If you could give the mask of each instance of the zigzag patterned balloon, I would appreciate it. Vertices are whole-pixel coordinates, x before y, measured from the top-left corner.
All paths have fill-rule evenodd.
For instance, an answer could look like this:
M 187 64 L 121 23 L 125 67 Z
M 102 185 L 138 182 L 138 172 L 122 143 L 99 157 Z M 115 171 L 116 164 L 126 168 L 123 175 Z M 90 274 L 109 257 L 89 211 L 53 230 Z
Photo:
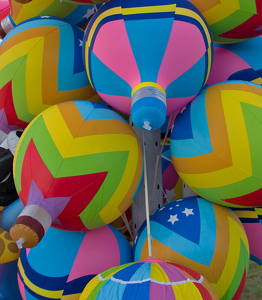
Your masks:
M 31 120 L 43 110 L 54 104 L 70 100 L 85 100 L 98 101 L 99 97 L 90 85 L 87 77 L 82 59 L 82 49 L 83 31 L 76 26 L 57 18 L 49 17 L 42 18 L 38 17 L 24 22 L 15 27 L 4 39 L 0 51 L 0 129 L 6 133 L 18 127 L 26 127 Z
M 182 113 L 178 115 L 175 121 L 171 136 L 171 154 L 173 163 L 179 175 L 185 183 L 199 195 L 218 204 L 234 207 L 262 206 L 262 162 L 261 158 L 262 146 L 262 89 L 260 85 L 243 81 L 228 81 L 211 86 L 202 91 L 186 108 Z
M 87 24 L 89 20 L 91 15 L 95 12 L 94 6 L 89 5 L 89 7 L 82 5 L 71 4 L 63 1 L 51 0 L 38 0 L 28 1 L 31 3 L 22 3 L 24 1 L 10 0 L 11 10 L 10 14 L 6 16 L 7 17 L 0 22 L 0 35 L 2 38 L 15 26 L 28 19 L 40 16 L 52 16 L 60 18 L 75 25 L 80 26 Z
M 235 214 L 229 208 L 214 204 L 206 200 L 199 197 L 189 197 L 169 202 L 150 216 L 150 226 L 152 238 L 152 251 L 155 257 L 175 263 L 178 263 L 197 272 L 209 281 L 216 291 L 221 300 L 239 299 L 245 283 L 249 265 L 249 246 L 247 237 L 242 224 Z M 143 223 L 136 236 L 134 247 L 134 254 L 135 262 L 144 259 L 148 256 L 148 247 L 146 222 Z
M 110 223 L 120 216 L 132 204 L 132 198 L 139 186 L 142 170 L 142 153 L 140 143 L 132 127 L 117 113 L 103 105 L 86 101 L 69 101 L 50 107 L 36 117 L 25 130 L 18 144 L 14 161 L 14 178 L 17 191 L 21 200 L 26 207 L 19 215 L 10 231 L 12 237 L 16 242 L 21 236 L 25 242 L 24 247 L 30 247 L 38 243 L 52 223 L 54 227 L 68 230 L 79 231 L 95 229 Z
M 262 6 L 261 1 L 253 0 L 218 0 L 214 1 L 200 0 L 188 0 L 198 8 L 205 18 L 209 25 L 213 35 L 215 42 L 222 43 L 236 43 L 258 36 L 262 34 Z
M 166 116 L 180 109 L 195 97 L 205 84 L 211 69 L 213 54 L 213 42 L 211 34 L 205 20 L 196 8 L 187 1 L 165 0 L 145 0 L 141 1 L 113 0 L 107 2 L 101 7 L 88 24 L 85 34 L 85 58 L 87 71 L 90 82 L 103 100 L 116 109 L 128 115 L 132 115 L 132 120 L 136 126 L 146 129 L 156 129 L 165 123 Z

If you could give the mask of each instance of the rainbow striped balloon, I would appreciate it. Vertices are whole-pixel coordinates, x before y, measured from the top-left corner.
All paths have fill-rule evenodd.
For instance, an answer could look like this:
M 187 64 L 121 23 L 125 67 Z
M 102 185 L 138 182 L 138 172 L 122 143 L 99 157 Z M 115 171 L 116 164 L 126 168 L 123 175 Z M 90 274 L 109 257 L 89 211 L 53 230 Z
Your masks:
M 136 300 L 140 299 L 147 300 L 185 300 L 183 299 L 206 300 L 219 299 L 215 291 L 208 281 L 195 271 L 180 265 L 170 263 L 159 259 L 151 258 L 134 263 L 125 264 L 118 267 L 112 268 L 100 274 L 89 282 L 80 296 L 79 300 L 93 300 L 97 299 L 118 300 Z
M 89 5 L 89 7 L 82 5 L 78 5 L 82 3 L 69 3 L 65 1 L 49 0 L 34 0 L 29 3 L 24 4 L 20 3 L 16 0 L 10 0 L 11 8 L 12 9 L 9 18 L 12 25 L 17 25 L 24 21 L 34 17 L 43 16 L 51 16 L 60 18 L 75 25 L 80 26 L 87 22 L 91 10 L 94 12 L 95 9 L 93 5 Z
M 230 80 L 241 80 L 253 82 L 262 85 L 262 62 L 261 58 L 262 40 L 262 36 L 259 36 L 240 43 L 234 44 L 214 44 L 214 59 L 212 69 L 209 77 L 207 83 L 208 86 L 225 81 Z
M 18 25 L 5 37 L 1 45 L 0 56 L 0 129 L 6 133 L 18 127 L 25 128 L 32 119 L 42 111 L 54 104 L 61 102 L 72 100 L 85 100 L 98 101 L 99 97 L 92 88 L 88 80 L 82 58 L 82 51 L 83 31 L 76 26 L 57 18 L 51 17 L 39 18 L 33 18 Z
M 214 288 L 221 300 L 239 299 L 244 287 L 249 266 L 249 246 L 247 237 L 242 224 L 238 218 L 230 209 L 210 202 L 199 197 L 194 196 L 176 200 L 165 205 L 150 216 L 150 224 L 152 239 L 152 251 L 155 257 L 175 263 L 178 263 L 186 267 L 190 268 L 204 276 Z M 134 256 L 136 262 L 147 257 L 148 253 L 147 231 L 146 222 L 144 222 L 136 235 L 134 247 Z
M 262 144 L 262 117 L 261 113 L 262 103 L 262 89 L 260 85 L 243 81 L 228 81 L 211 86 L 202 91 L 186 108 L 183 113 L 178 115 L 175 121 L 171 137 L 171 154 L 174 165 L 179 175 L 185 183 L 199 195 L 218 204 L 234 207 L 262 206 L 262 162 L 261 158 Z
M 101 227 L 112 222 L 122 214 L 131 205 L 133 197 L 139 185 L 142 172 L 142 153 L 140 143 L 132 127 L 116 112 L 101 104 L 85 101 L 68 101 L 48 108 L 36 117 L 25 130 L 18 144 L 14 160 L 14 179 L 17 191 L 21 200 L 26 207 L 19 215 L 10 231 L 12 237 L 16 242 L 21 236 L 26 241 L 36 243 L 41 239 L 51 224 L 58 228 L 75 231 L 90 230 Z M 36 236 L 33 231 L 27 236 L 29 228 L 37 231 Z
M 262 246 L 262 207 L 260 206 L 261 207 L 243 208 L 232 208 L 232 209 L 236 214 L 239 218 L 242 223 L 247 235 L 248 240 L 250 248 L 250 260 L 254 261 L 255 262 L 262 268 L 262 250 L 261 252 Z
M 213 42 L 211 34 L 205 20 L 196 8 L 190 3 L 186 1 L 166 0 L 138 0 L 131 1 L 125 0 L 113 0 L 105 3 L 92 18 L 85 31 L 85 58 L 87 73 L 91 84 L 103 100 L 116 109 L 132 117 L 134 124 L 139 127 L 144 129 L 145 122 L 149 122 L 151 129 L 159 128 L 164 123 L 166 116 L 180 109 L 195 97 L 205 84 L 211 69 L 213 54 Z M 136 121 L 135 115 L 136 111 L 138 116 Z
M 32 249 L 22 249 L 20 255 L 18 263 L 18 281 L 21 294 L 23 300 L 49 299 L 74 300 L 78 300 L 80 295 L 88 282 L 98 274 L 110 268 L 132 262 L 133 260 L 132 248 L 124 236 L 111 226 L 109 225 L 89 232 L 72 232 L 51 228 L 38 246 Z
M 218 0 L 214 1 L 200 0 L 188 0 L 198 8 L 205 18 L 210 27 L 215 42 L 222 43 L 236 43 L 258 36 L 262 34 L 262 6 L 261 1 L 253 0 Z

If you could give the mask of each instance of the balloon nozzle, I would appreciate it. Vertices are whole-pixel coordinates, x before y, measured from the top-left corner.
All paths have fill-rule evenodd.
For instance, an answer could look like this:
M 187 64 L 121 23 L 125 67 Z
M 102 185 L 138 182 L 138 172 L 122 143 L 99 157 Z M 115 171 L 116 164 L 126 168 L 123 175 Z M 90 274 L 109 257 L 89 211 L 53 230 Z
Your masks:
M 153 128 L 150 126 L 150 122 L 148 121 L 144 121 L 143 128 L 147 130 L 151 130 Z
M 23 245 L 25 241 L 24 238 L 19 238 L 16 242 L 18 248 L 21 249 L 24 247 L 21 245 Z

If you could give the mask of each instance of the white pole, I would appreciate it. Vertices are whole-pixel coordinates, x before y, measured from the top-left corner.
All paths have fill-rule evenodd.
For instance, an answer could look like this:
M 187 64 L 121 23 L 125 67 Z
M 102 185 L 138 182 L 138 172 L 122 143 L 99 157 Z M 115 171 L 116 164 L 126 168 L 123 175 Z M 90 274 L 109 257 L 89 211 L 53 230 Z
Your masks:
M 144 169 L 144 175 L 145 193 L 145 200 L 146 214 L 147 230 L 148 248 L 149 257 L 153 257 L 152 252 L 152 240 L 150 228 L 149 208 L 148 195 L 148 187 L 147 178 L 146 159 L 145 143 L 144 138 L 144 131 L 142 131 L 143 139 L 143 151 Z

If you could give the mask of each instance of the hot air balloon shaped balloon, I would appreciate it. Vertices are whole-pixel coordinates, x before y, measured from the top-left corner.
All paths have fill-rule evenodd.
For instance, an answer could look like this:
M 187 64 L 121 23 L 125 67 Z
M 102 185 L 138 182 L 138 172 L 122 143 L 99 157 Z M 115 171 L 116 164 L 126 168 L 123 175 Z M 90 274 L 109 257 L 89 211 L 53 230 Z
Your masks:
M 51 228 L 40 243 L 35 247 L 31 249 L 22 249 L 19 259 L 18 266 L 18 280 L 20 290 L 23 300 L 47 299 L 78 300 L 80 295 L 88 282 L 98 274 L 110 268 L 132 262 L 133 260 L 132 248 L 124 236 L 111 226 L 107 225 L 95 230 L 87 232 L 72 232 Z
M 101 227 L 112 222 L 128 209 L 139 186 L 142 170 L 142 153 L 140 143 L 133 129 L 118 113 L 103 105 L 87 101 L 68 101 L 50 107 L 37 116 L 25 130 L 18 144 L 14 160 L 14 179 L 19 196 L 25 207 L 16 220 L 10 231 L 12 238 L 16 241 L 22 238 L 26 242 L 22 245 L 29 248 L 35 246 L 42 238 L 50 225 L 63 229 L 77 231 L 90 230 Z
M 10 12 L 10 5 L 8 0 L 2 0 L 0 3 L 0 21 L 2 21 Z
M 214 59 L 212 69 L 209 77 L 207 83 L 208 86 L 225 81 L 230 80 L 241 80 L 253 82 L 262 85 L 262 63 L 260 58 L 262 49 L 262 36 L 259 36 L 240 43 L 228 44 L 214 44 Z
M 217 294 L 209 282 L 196 272 L 190 269 L 158 259 L 152 258 L 147 259 L 137 262 L 119 266 L 108 270 L 97 276 L 89 282 L 80 296 L 80 300 L 102 299 L 113 300 L 138 300 L 140 299 L 149 300 L 164 299 L 162 300 L 179 299 L 185 299 L 206 300 L 219 299 Z
M 260 155 L 262 148 L 262 117 L 261 113 L 262 103 L 262 87 L 257 84 L 244 81 L 227 81 L 206 88 L 187 106 L 183 113 L 178 115 L 175 121 L 171 136 L 171 154 L 173 163 L 179 175 L 186 184 L 199 195 L 215 203 L 231 207 L 250 207 L 262 205 L 262 163 Z
M 113 0 L 105 3 L 93 17 L 89 23 L 85 32 L 85 60 L 87 72 L 90 82 L 103 100 L 116 109 L 132 117 L 132 121 L 137 127 L 150 130 L 161 127 L 164 123 L 167 115 L 179 110 L 195 97 L 205 84 L 211 69 L 213 54 L 213 42 L 211 34 L 205 20 L 196 8 L 189 1 L 163 0 L 144 0 L 140 1 L 126 0 Z
M 86 74 L 82 58 L 82 51 L 83 31 L 78 27 L 58 18 L 50 17 L 43 18 L 33 18 L 18 25 L 5 37 L 1 45 L 0 56 L 0 129 L 7 133 L 17 128 L 25 128 L 32 119 L 42 111 L 52 105 L 57 103 L 75 99 L 82 100 L 98 101 L 99 97 L 92 88 Z
M 7 33 L 15 26 L 28 19 L 40 16 L 52 16 L 60 18 L 73 24 L 79 26 L 81 26 L 89 22 L 90 18 L 90 15 L 93 15 L 95 11 L 95 7 L 91 5 L 88 6 L 71 4 L 63 1 L 51 0 L 42 0 L 24 1 L 10 0 L 11 10 L 10 14 L 5 17 L 0 24 L 0 35 L 3 39 Z
M 236 43 L 258 36 L 262 34 L 262 7 L 260 1 L 254 0 L 218 0 L 214 1 L 198 0 L 191 0 L 191 2 L 198 8 L 205 18 L 209 25 L 215 42 L 222 43 Z
M 261 207 L 241 208 L 232 208 L 232 209 L 236 214 L 238 216 L 244 227 L 246 232 L 250 248 L 250 260 L 254 261 L 255 262 L 262 268 L 262 255 L 261 251 L 262 247 L 262 207 L 260 206 Z
M 150 216 L 150 224 L 152 239 L 152 250 L 155 257 L 168 261 L 179 264 L 194 270 L 205 277 L 214 288 L 221 300 L 239 299 L 245 284 L 249 265 L 249 246 L 247 236 L 240 220 L 230 209 L 213 203 L 197 196 L 183 198 L 167 203 Z M 136 235 L 134 247 L 134 260 L 138 261 L 147 257 L 148 250 L 146 221 L 144 222 Z

